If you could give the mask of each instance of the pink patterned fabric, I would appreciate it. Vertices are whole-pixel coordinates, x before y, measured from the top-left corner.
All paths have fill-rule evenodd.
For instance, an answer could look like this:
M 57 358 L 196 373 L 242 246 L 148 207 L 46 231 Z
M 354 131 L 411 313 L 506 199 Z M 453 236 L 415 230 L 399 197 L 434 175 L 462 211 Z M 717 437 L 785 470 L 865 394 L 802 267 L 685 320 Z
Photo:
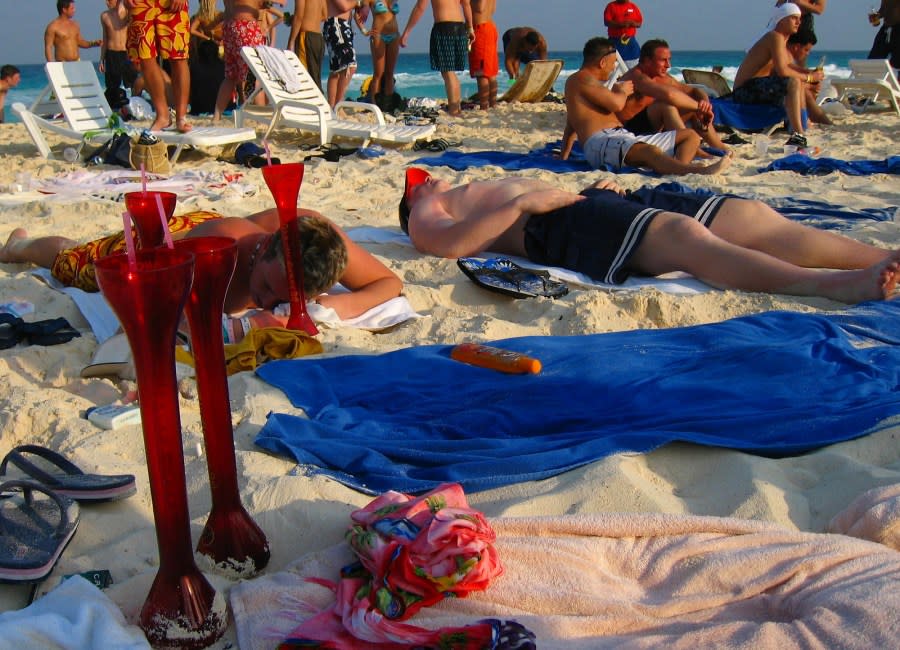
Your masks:
M 335 591 L 336 602 L 333 607 L 316 615 L 295 629 L 279 648 L 312 647 L 346 650 L 358 648 L 393 648 L 428 647 L 460 650 L 533 647 L 533 635 L 517 624 L 487 619 L 471 626 L 430 630 L 403 623 L 420 609 L 434 604 L 447 597 L 463 598 L 470 592 L 484 589 L 504 571 L 494 546 L 495 534 L 482 513 L 470 508 L 459 484 L 445 484 L 422 496 L 415 497 L 392 491 L 379 496 L 366 507 L 351 514 L 353 524 L 344 536 L 360 560 L 343 568 L 338 584 L 322 579 L 311 580 Z

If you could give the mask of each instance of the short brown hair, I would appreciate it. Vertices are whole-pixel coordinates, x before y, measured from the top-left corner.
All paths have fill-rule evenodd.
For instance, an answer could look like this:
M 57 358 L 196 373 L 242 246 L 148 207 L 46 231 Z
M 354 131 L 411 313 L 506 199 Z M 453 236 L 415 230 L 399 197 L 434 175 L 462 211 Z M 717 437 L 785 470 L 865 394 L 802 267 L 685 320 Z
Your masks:
M 308 297 L 316 296 L 328 290 L 337 283 L 347 266 L 348 258 L 346 244 L 335 228 L 323 217 L 313 214 L 298 216 L 297 222 L 300 247 L 302 254 L 304 291 Z M 276 257 L 284 263 L 283 243 L 280 232 L 276 232 L 262 255 L 262 259 L 270 260 Z

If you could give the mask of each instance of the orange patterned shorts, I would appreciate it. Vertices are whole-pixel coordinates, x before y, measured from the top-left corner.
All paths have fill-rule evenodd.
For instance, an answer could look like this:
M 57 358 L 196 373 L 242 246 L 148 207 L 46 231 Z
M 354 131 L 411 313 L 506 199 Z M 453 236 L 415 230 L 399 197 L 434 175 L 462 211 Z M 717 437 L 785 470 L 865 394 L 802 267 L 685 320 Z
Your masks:
M 94 261 L 105 256 L 125 252 L 126 248 L 124 233 L 120 232 L 112 235 L 67 249 L 58 253 L 50 269 L 52 276 L 65 285 L 91 292 L 99 291 L 95 274 Z M 172 217 L 167 223 L 171 234 L 192 230 L 196 226 L 207 221 L 222 218 L 220 214 L 204 211 L 198 211 Z
M 188 48 L 190 37 L 190 21 L 187 7 L 177 11 L 169 10 L 170 0 L 132 0 L 131 21 L 128 28 L 127 45 L 128 56 L 133 61 L 156 58 L 159 53 L 164 59 L 176 60 L 184 60 L 188 58 Z

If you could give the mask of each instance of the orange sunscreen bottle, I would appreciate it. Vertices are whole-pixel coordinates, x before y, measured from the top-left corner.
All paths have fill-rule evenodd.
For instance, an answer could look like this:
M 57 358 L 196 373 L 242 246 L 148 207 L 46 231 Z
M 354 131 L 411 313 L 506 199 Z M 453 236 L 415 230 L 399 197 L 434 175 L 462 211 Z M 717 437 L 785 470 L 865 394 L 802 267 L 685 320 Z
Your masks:
M 520 353 L 475 343 L 462 343 L 453 348 L 450 355 L 452 359 L 477 366 L 491 369 L 506 373 L 519 374 L 538 374 L 541 370 L 541 361 Z

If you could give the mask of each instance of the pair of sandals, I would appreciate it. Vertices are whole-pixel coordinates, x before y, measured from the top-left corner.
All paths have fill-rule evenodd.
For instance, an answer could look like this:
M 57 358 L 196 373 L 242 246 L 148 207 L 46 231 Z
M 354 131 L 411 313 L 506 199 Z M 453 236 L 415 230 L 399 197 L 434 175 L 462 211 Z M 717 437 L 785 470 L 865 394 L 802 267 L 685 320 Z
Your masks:
M 0 480 L 6 477 L 9 469 L 16 467 L 21 475 L 0 484 L 0 582 L 39 583 L 51 573 L 63 551 L 73 537 L 79 521 L 80 511 L 78 501 L 100 502 L 124 498 L 136 492 L 134 475 L 109 475 L 87 474 L 57 452 L 35 445 L 22 445 L 11 450 L 0 464 Z
M 8 349 L 22 342 L 32 345 L 56 345 L 68 342 L 82 335 L 71 326 L 66 319 L 61 317 L 53 319 L 31 322 L 25 322 L 19 317 L 6 313 L 0 313 L 0 349 Z
M 314 158 L 320 157 L 329 162 L 339 162 L 341 158 L 357 153 L 360 147 L 343 147 L 330 143 L 326 143 L 321 145 L 310 145 L 308 144 L 300 145 L 300 150 L 312 152 L 304 157 L 303 161 L 306 162 Z
M 415 141 L 413 148 L 416 151 L 421 151 L 423 150 L 435 152 L 441 152 L 451 147 L 459 147 L 462 143 L 459 141 L 452 141 L 441 138 L 434 138 L 436 139 L 428 140 L 423 139 Z

